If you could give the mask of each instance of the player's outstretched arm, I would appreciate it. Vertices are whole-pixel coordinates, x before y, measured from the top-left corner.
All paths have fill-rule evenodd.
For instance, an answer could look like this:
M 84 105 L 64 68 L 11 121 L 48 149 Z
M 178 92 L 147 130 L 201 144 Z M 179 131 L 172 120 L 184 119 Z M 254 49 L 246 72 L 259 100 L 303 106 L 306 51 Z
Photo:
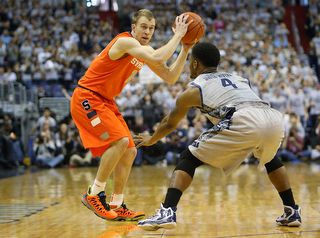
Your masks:
M 164 118 L 159 126 L 153 135 L 151 136 L 143 134 L 135 135 L 133 140 L 136 142 L 141 142 L 137 145 L 137 149 L 138 148 L 143 145 L 148 146 L 152 145 L 162 138 L 166 136 L 172 132 L 177 126 L 180 121 L 184 118 L 191 107 L 201 107 L 201 96 L 198 88 L 194 87 L 190 87 L 185 91 L 178 96 L 175 106 L 169 115 Z
M 188 44 L 182 43 L 182 49 L 179 55 L 174 63 L 169 67 L 165 64 L 165 63 L 159 66 L 153 65 L 147 63 L 148 67 L 155 73 L 165 81 L 166 83 L 173 84 L 178 80 L 181 73 L 185 64 L 186 60 L 187 59 L 189 50 L 195 45 L 193 44 Z

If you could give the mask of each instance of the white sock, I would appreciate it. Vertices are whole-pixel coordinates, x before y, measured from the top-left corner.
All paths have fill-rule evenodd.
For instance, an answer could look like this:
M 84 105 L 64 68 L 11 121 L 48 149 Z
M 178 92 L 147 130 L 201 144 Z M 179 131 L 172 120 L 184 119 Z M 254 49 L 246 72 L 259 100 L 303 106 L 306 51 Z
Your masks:
M 110 205 L 113 206 L 119 207 L 122 204 L 123 200 L 124 194 L 116 194 L 112 193 Z
M 99 192 L 104 191 L 106 183 L 105 181 L 104 183 L 97 181 L 99 180 L 95 179 L 94 183 L 93 183 L 91 191 L 89 195 L 92 195 L 93 196 L 98 194 Z

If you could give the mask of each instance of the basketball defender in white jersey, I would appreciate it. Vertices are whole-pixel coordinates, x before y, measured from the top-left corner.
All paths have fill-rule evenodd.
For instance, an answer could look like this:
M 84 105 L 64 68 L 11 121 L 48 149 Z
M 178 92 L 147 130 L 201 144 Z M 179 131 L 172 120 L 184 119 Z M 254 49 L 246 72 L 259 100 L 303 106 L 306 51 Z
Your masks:
M 156 230 L 160 228 L 170 229 L 176 227 L 176 215 L 177 205 L 183 192 L 188 188 L 192 181 L 196 167 L 206 163 L 224 170 L 226 175 L 232 173 L 245 159 L 252 152 L 260 159 L 259 170 L 267 169 L 270 180 L 278 191 L 284 205 L 284 214 L 276 220 L 278 225 L 297 226 L 301 225 L 300 207 L 295 203 L 285 167 L 278 158 L 274 157 L 283 138 L 284 128 L 282 114 L 271 108 L 269 104 L 261 100 L 251 89 L 249 80 L 224 72 L 217 72 L 217 67 L 220 60 L 219 50 L 213 45 L 209 43 L 199 43 L 194 46 L 190 58 L 190 77 L 194 80 L 186 91 L 180 94 L 177 99 L 175 107 L 167 117 L 163 120 L 158 128 L 152 136 L 139 134 L 135 136 L 135 141 L 140 143 L 137 147 L 144 145 L 148 146 L 153 144 L 173 131 L 181 119 L 185 117 L 190 108 L 195 107 L 200 109 L 215 126 L 202 134 L 180 156 L 180 160 L 173 173 L 165 200 L 157 214 L 139 222 L 138 226 L 146 230 Z

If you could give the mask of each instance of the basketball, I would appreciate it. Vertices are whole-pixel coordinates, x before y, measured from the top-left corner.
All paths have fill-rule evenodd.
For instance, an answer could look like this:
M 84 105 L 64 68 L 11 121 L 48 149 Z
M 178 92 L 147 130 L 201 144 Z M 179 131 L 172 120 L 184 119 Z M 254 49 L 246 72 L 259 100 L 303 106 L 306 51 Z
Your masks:
M 180 40 L 184 43 L 190 44 L 195 43 L 201 39 L 204 33 L 205 29 L 205 25 L 202 19 L 198 14 L 191 12 L 185 12 L 184 15 L 189 15 L 187 22 L 191 21 L 189 20 L 193 20 L 193 21 L 188 27 L 187 34 L 186 32 L 185 36 Z M 175 24 L 174 27 L 175 29 Z

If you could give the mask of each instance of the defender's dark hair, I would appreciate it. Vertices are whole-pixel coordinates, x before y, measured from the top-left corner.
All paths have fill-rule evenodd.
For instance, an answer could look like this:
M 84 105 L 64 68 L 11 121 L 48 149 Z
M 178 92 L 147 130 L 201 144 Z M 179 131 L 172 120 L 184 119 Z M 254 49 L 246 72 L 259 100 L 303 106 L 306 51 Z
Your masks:
M 192 51 L 192 55 L 194 59 L 200 62 L 206 67 L 217 67 L 219 63 L 220 59 L 220 53 L 216 46 L 210 43 L 198 43 L 193 47 Z

